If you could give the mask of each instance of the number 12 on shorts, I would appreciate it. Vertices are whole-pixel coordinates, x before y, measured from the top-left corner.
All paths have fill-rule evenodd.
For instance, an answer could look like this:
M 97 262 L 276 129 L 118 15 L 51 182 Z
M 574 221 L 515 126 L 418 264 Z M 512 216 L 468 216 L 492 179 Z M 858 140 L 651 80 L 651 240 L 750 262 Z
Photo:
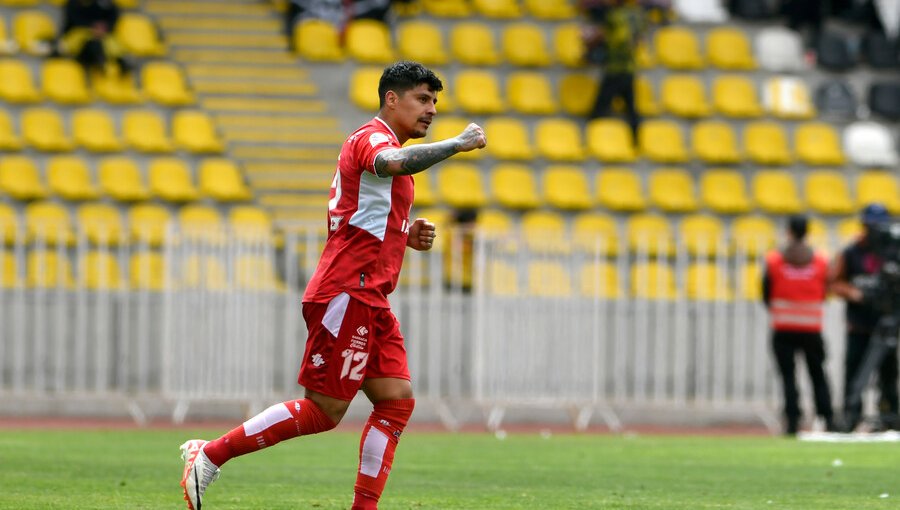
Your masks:
M 340 378 L 349 377 L 350 380 L 361 380 L 363 377 L 363 371 L 367 363 L 368 353 L 351 349 L 346 349 L 342 351 L 341 355 L 344 359 Z

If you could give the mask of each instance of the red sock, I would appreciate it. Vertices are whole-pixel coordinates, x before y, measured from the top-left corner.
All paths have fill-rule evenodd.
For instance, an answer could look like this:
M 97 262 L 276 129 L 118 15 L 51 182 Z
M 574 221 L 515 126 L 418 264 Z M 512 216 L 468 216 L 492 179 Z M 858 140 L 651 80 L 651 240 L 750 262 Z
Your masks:
M 355 498 L 351 510 L 375 510 L 391 468 L 396 446 L 414 408 L 414 399 L 403 399 L 399 400 L 381 401 L 376 403 L 363 431 L 360 446 L 360 463 L 355 488 Z
M 204 446 L 204 452 L 212 463 L 220 467 L 230 459 L 274 445 L 281 441 L 303 435 L 309 435 L 329 430 L 337 426 L 315 403 L 307 399 L 302 399 L 275 404 L 218 439 L 211 441 Z

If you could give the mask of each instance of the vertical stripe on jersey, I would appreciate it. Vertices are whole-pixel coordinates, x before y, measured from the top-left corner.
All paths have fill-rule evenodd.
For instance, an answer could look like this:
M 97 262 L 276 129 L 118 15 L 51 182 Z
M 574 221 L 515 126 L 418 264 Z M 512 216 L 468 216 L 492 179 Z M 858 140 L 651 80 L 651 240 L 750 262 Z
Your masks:
M 350 297 L 347 293 L 343 292 L 333 298 L 329 303 L 321 323 L 333 336 L 337 337 L 347 309 Z
M 393 177 L 381 178 L 365 170 L 361 175 L 360 179 L 357 211 L 350 217 L 349 224 L 369 232 L 383 242 L 387 227 L 388 217 L 391 210 L 391 196 L 393 181 Z

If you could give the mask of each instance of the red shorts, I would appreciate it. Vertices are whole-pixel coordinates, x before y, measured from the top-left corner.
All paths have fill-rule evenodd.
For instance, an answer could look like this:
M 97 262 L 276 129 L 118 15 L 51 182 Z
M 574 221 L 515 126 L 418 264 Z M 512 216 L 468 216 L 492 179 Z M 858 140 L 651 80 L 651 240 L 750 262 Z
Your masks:
M 308 337 L 298 379 L 299 383 L 307 389 L 335 398 L 348 401 L 353 399 L 366 378 L 391 378 L 410 379 L 404 342 L 397 319 L 389 309 L 372 307 L 343 293 L 333 298 L 330 303 L 303 303 L 302 308 L 308 331 Z

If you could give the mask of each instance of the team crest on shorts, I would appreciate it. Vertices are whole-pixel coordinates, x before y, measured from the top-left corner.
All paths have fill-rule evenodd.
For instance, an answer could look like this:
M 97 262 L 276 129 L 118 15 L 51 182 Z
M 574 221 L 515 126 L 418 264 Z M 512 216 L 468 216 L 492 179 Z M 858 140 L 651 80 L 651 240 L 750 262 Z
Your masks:
M 322 355 L 318 353 L 316 353 L 311 357 L 311 361 L 314 367 L 319 367 L 325 364 L 325 361 Z

